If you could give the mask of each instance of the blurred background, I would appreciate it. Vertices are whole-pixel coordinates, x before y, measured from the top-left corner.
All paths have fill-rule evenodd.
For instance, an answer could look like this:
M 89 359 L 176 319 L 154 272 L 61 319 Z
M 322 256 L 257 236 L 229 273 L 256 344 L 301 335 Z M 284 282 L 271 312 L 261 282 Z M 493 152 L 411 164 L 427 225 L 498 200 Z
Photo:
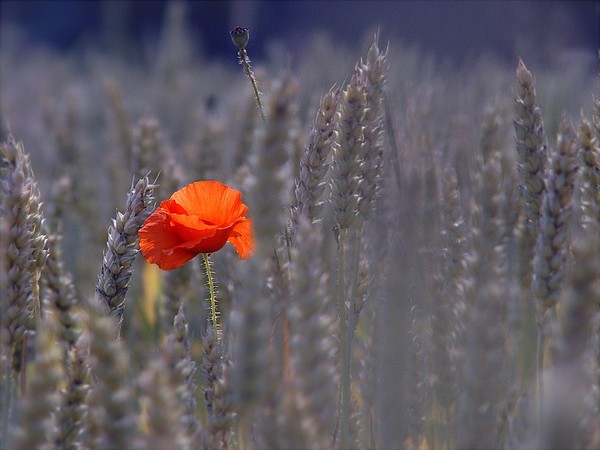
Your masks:
M 334 42 L 354 47 L 363 39 L 366 32 L 379 29 L 383 39 L 416 47 L 446 62 L 464 64 L 484 54 L 514 64 L 518 56 L 534 64 L 563 64 L 584 53 L 596 53 L 600 42 L 600 1 L 285 1 L 237 0 L 233 1 L 187 1 L 189 26 L 197 40 L 197 48 L 206 56 L 213 58 L 231 58 L 232 47 L 226 32 L 236 26 L 245 26 L 251 29 L 250 54 L 255 61 L 264 58 L 268 43 L 276 41 L 283 44 L 292 57 L 302 52 L 304 39 L 316 32 L 326 32 Z M 153 47 L 160 35 L 169 1 L 20 1 L 4 0 L 0 3 L 2 28 L 17 26 L 27 42 L 44 44 L 60 51 L 68 51 L 91 46 L 101 50 L 124 52 L 133 57 L 144 55 L 144 49 Z
M 535 78 L 536 97 L 549 150 L 570 145 L 568 122 L 577 130 L 584 115 L 590 123 L 599 91 L 599 1 L 151 1 L 0 1 L 0 143 L 10 134 L 23 143 L 42 194 L 45 216 L 81 299 L 93 296 L 114 209 L 122 210 L 133 179 L 160 173 L 157 202 L 191 181 L 216 179 L 242 191 L 253 212 L 277 232 L 288 217 L 288 204 L 322 96 L 334 86 L 343 89 L 379 33 L 379 46 L 385 50 L 385 180 L 375 219 L 365 225 L 365 245 L 352 245 L 353 295 L 370 289 L 352 353 L 362 411 L 355 428 L 365 430 L 364 448 L 450 448 L 452 428 L 479 434 L 495 444 L 462 446 L 470 448 L 517 448 L 527 430 L 537 433 L 536 408 L 522 393 L 535 364 L 535 345 L 521 345 L 520 335 L 528 322 L 519 289 L 527 288 L 516 225 L 520 209 L 515 142 L 515 99 L 520 94 L 515 74 L 520 57 Z M 296 284 L 285 285 L 286 272 L 300 260 L 299 284 L 302 297 L 322 296 L 312 315 L 319 324 L 296 328 L 296 335 L 322 340 L 331 321 L 318 319 L 336 293 L 338 248 L 331 207 L 323 207 L 324 245 L 302 242 L 303 254 L 268 279 L 274 295 L 266 295 L 252 266 L 243 267 L 231 249 L 213 255 L 223 321 L 244 317 L 238 341 L 257 348 L 237 352 L 231 379 L 246 382 L 246 373 L 261 374 L 268 359 L 266 340 L 275 328 L 268 322 L 291 304 L 286 297 Z M 139 260 L 128 296 L 124 333 L 135 374 L 162 340 L 159 322 L 170 322 L 168 307 L 186 299 L 190 334 L 197 339 L 204 330 L 207 306 L 198 267 L 169 279 Z M 252 89 L 240 67 L 228 31 L 237 26 L 250 27 L 249 53 L 269 120 L 268 129 L 260 122 Z M 300 403 L 283 401 L 286 416 L 257 410 L 258 430 L 274 429 L 271 417 L 286 425 L 276 432 L 289 436 L 287 423 L 317 423 L 316 416 L 302 416 Z M 568 408 L 556 408 L 578 420 L 573 432 L 595 424 L 595 416 L 579 420 L 594 400 L 581 401 L 573 379 L 556 378 L 570 400 Z M 304 364 L 325 368 L 331 353 L 322 341 L 309 347 Z M 369 445 L 368 433 L 380 435 L 380 445 Z M 328 385 L 313 381 L 302 386 L 318 386 L 318 396 Z M 420 439 L 429 432 L 439 434 L 440 441 Z

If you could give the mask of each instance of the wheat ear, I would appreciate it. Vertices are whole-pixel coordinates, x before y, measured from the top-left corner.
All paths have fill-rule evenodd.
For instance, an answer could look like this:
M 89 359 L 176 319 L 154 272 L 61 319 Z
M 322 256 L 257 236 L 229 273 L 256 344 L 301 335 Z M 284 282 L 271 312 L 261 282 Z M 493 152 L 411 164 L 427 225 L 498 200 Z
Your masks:
M 103 307 L 95 299 L 88 301 L 86 314 L 83 320 L 86 331 L 82 336 L 82 344 L 89 349 L 89 360 L 91 377 L 92 381 L 88 398 L 88 411 L 85 424 L 84 445 L 91 449 L 118 448 L 135 449 L 137 440 L 135 423 L 137 419 L 133 405 L 133 393 L 129 384 L 129 355 L 124 346 L 123 342 L 117 338 L 115 331 L 117 324 L 115 317 L 106 315 Z
M 19 143 L 10 135 L 5 143 L 0 144 L 0 170 L 2 174 L 1 193 L 1 210 L 8 227 L 8 235 L 6 250 L 2 257 L 6 258 L 5 267 L 8 272 L 7 299 L 7 309 L 3 314 L 2 327 L 8 333 L 12 355 L 13 368 L 17 371 L 21 371 L 23 354 L 27 337 L 34 329 L 34 312 L 40 310 L 39 287 L 39 278 L 47 257 L 47 238 L 44 232 L 44 219 L 41 209 L 40 195 L 28 157 L 25 152 L 22 143 Z
M 294 228 L 299 216 L 305 214 L 313 221 L 317 220 L 324 203 L 320 199 L 326 187 L 324 179 L 328 169 L 326 162 L 332 148 L 337 106 L 339 95 L 339 89 L 332 88 L 321 100 L 320 106 L 313 123 L 308 142 L 301 157 L 299 177 L 296 181 L 295 191 L 296 203 L 292 210 L 292 229 Z
M 96 295 L 108 309 L 110 313 L 118 319 L 119 329 L 122 319 L 124 308 L 125 295 L 128 289 L 133 270 L 132 266 L 139 249 L 139 242 L 138 231 L 154 208 L 154 203 L 153 193 L 156 185 L 149 182 L 148 177 L 144 177 L 134 184 L 128 194 L 124 213 L 118 212 L 108 232 L 107 248 L 105 252 L 103 264 L 96 283 Z
M 542 315 L 557 302 L 564 276 L 567 259 L 567 249 L 569 226 L 572 213 L 572 200 L 577 170 L 575 159 L 576 139 L 575 132 L 564 118 L 560 126 L 556 150 L 551 154 L 540 218 L 540 230 L 537 240 L 534 264 L 533 291 L 537 302 L 538 314 Z

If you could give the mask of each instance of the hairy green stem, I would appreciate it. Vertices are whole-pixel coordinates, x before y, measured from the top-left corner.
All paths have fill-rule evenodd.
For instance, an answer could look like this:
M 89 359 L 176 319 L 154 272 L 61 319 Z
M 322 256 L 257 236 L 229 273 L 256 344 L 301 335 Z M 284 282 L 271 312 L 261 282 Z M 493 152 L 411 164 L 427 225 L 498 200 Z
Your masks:
M 206 272 L 208 288 L 209 288 L 210 303 L 211 321 L 213 329 L 218 339 L 219 335 L 218 320 L 217 308 L 215 292 L 209 258 L 207 253 L 202 253 L 202 255 Z
M 250 65 L 250 61 L 248 57 L 245 49 L 241 49 L 238 53 L 240 63 L 243 67 L 245 73 L 248 77 L 250 79 L 251 83 L 257 103 L 260 115 L 262 119 L 263 123 L 266 122 L 265 116 L 263 110 L 262 101 L 261 103 L 260 94 L 257 85 L 256 79 Z

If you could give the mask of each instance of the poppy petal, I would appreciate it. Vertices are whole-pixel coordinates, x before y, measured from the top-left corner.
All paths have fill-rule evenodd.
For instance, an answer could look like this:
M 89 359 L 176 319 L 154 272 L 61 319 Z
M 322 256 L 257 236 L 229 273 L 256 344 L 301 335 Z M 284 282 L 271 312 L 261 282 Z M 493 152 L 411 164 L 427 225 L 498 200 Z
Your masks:
M 163 201 L 159 207 L 146 221 L 139 234 L 141 251 L 149 262 L 157 264 L 161 269 L 170 270 L 181 266 L 200 253 L 213 253 L 222 248 L 227 242 L 231 242 L 236 249 L 240 258 L 245 259 L 250 257 L 254 250 L 254 243 L 251 220 L 246 218 L 248 208 L 241 200 L 241 193 L 217 181 L 199 181 L 189 185 L 174 193 L 169 200 Z
M 197 181 L 183 188 L 172 195 L 171 199 L 181 206 L 185 210 L 187 214 L 201 216 L 206 223 L 217 225 L 230 224 L 240 218 L 244 217 L 248 209 L 246 205 L 241 202 L 241 193 L 217 181 Z
M 148 262 L 156 264 L 163 270 L 171 270 L 181 266 L 196 256 L 197 253 L 185 248 L 179 247 L 180 239 L 171 226 L 168 213 L 161 209 L 157 209 L 154 213 L 149 216 L 144 225 L 139 231 L 140 245 L 141 252 Z
M 180 205 L 174 200 L 170 199 L 166 200 L 161 203 L 159 208 L 163 209 L 170 213 L 175 214 L 187 214 L 187 211 Z
M 212 236 L 217 232 L 218 228 L 217 226 L 211 224 L 207 224 L 204 220 L 199 217 L 194 215 L 170 214 L 169 216 L 177 233 L 178 233 L 182 241 L 195 241 L 195 240 L 208 238 Z
M 178 247 L 188 249 L 195 252 L 196 254 L 201 253 L 213 253 L 221 249 L 226 244 L 231 233 L 232 227 L 222 229 L 217 229 L 213 235 L 205 238 L 200 238 L 193 241 L 186 241 L 179 244 Z
M 252 219 L 244 219 L 233 226 L 235 227 L 231 230 L 231 234 L 228 240 L 235 248 L 238 254 L 241 259 L 248 259 L 253 254 L 255 247 L 252 226 Z

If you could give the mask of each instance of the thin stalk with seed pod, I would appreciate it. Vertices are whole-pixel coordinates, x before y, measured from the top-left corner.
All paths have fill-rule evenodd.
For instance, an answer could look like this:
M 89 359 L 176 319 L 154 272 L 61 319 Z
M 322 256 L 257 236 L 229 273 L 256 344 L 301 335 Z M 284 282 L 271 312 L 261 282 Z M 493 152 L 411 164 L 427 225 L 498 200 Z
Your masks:
M 250 65 L 250 61 L 246 49 L 249 39 L 249 32 L 248 28 L 242 27 L 235 27 L 230 33 L 234 45 L 239 48 L 238 55 L 239 62 L 242 66 L 247 77 L 250 79 L 261 118 L 264 124 L 266 121 L 255 75 Z

